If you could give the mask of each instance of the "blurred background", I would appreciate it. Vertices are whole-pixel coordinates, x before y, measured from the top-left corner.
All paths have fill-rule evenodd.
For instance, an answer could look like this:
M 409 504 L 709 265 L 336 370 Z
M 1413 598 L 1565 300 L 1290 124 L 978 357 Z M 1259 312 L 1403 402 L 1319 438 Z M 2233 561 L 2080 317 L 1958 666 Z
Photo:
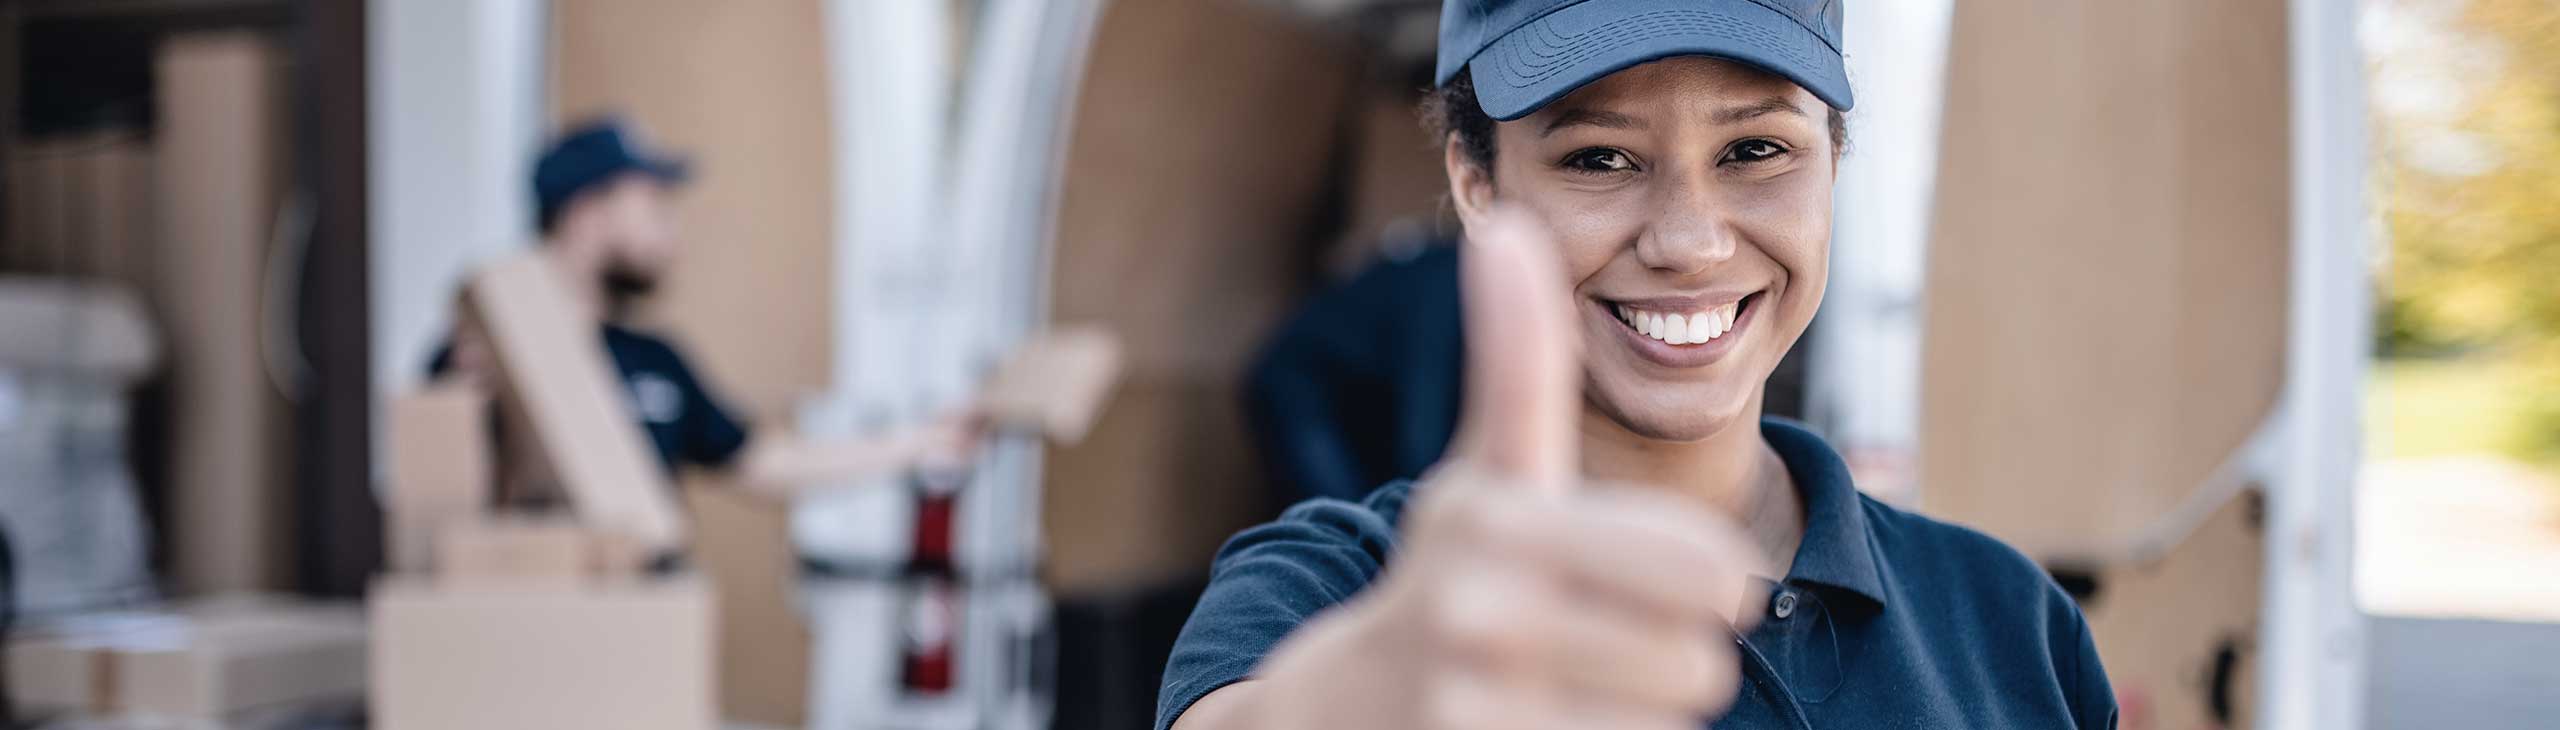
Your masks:
M 0 622 L 9 637 L 2 719 L 23 727 L 1131 728 L 1149 725 L 1162 662 L 1223 538 L 1308 496 L 1350 497 L 1436 461 L 1455 417 L 1460 338 L 1441 152 L 1418 123 L 1440 3 L 1426 0 L 0 0 Z M 2088 613 L 2130 728 L 2547 727 L 2560 704 L 2560 333 L 2560 104 L 2560 6 L 2546 0 L 1878 0 L 1856 4 L 1848 57 L 1860 98 L 1838 187 L 1829 300 L 1771 385 L 1767 408 L 1824 432 L 1878 498 L 1994 533 L 2045 564 Z M 534 171 L 565 132 L 611 128 L 614 155 L 677 158 L 685 172 L 610 220 L 673 232 L 650 293 L 595 312 L 584 280 L 509 277 L 527 260 L 559 266 L 589 223 L 554 227 Z M 748 433 L 711 458 L 679 458 L 660 409 L 719 411 Z M 821 453 L 883 453 L 881 468 L 807 468 L 777 493 L 756 450 L 785 440 Z M 668 347 L 691 389 L 639 372 L 625 346 L 590 347 L 596 316 Z M 956 468 L 903 445 L 956 409 L 977 413 Z M 464 378 L 431 377 L 431 360 L 465 359 L 484 330 L 492 364 Z

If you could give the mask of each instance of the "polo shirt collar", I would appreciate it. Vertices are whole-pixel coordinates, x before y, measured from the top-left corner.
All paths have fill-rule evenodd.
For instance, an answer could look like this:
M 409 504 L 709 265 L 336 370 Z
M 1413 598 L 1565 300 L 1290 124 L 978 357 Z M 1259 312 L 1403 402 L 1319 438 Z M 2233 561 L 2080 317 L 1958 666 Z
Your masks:
M 1824 440 L 1797 423 L 1770 416 L 1762 421 L 1763 436 L 1785 463 L 1803 499 L 1805 530 L 1787 579 L 1788 583 L 1812 583 L 1861 596 L 1880 608 L 1886 603 L 1884 586 L 1871 543 L 1864 509 L 1845 462 Z

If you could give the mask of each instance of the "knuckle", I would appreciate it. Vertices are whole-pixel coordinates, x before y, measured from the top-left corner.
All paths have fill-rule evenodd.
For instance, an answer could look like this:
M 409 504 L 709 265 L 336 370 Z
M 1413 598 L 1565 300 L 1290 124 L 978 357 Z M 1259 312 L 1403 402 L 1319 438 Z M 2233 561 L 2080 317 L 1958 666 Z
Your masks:
M 1453 730 L 1480 727 L 1483 708 L 1482 692 L 1477 689 L 1470 680 L 1454 676 L 1444 675 L 1428 680 L 1423 686 L 1416 713 L 1422 727 Z
M 1522 621 L 1516 603 L 1502 599 L 1480 579 L 1451 582 L 1450 588 L 1435 595 L 1426 604 L 1433 637 L 1448 659 L 1479 669 L 1495 670 L 1516 665 L 1528 648 L 1516 628 Z
M 1425 540 L 1463 539 L 1469 530 L 1473 501 L 1454 489 L 1442 486 L 1424 494 L 1413 507 L 1413 520 L 1418 534 Z

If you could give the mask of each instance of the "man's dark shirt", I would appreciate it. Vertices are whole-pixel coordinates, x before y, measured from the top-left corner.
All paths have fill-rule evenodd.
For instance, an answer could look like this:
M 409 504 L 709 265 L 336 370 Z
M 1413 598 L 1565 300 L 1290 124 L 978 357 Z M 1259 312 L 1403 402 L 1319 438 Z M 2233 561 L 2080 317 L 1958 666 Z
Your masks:
M 1289 492 L 1287 502 L 1314 496 L 1356 501 L 1381 484 L 1417 476 L 1440 458 L 1454 430 L 1462 391 L 1463 347 L 1455 244 L 1437 241 L 1410 258 L 1383 260 L 1339 285 L 1310 296 L 1264 347 L 1250 373 L 1246 401 L 1249 422 L 1262 454 Z
M 1773 587 L 1769 614 L 1741 643 L 1744 684 L 1732 711 L 1712 724 L 1717 728 L 2113 728 L 2117 707 L 2086 625 L 2073 601 L 2027 558 L 1988 536 L 1892 508 L 1856 492 L 1843 461 L 1819 437 L 1793 424 L 1770 418 L 1761 431 L 1786 464 L 1803 497 L 1807 529 L 1787 577 Z M 1250 529 L 1230 540 L 1215 559 L 1211 583 L 1177 641 L 1164 675 L 1156 727 L 1162 730 L 1204 694 L 1242 679 L 1285 636 L 1320 611 L 1350 598 L 1377 577 L 1397 549 L 1397 524 L 1413 485 L 1402 481 L 1380 488 L 1359 503 L 1319 498 L 1296 505 L 1275 522 Z
M 747 440 L 747 433 L 703 387 L 677 350 L 661 339 L 612 324 L 601 326 L 601 339 L 625 387 L 622 391 L 633 413 L 641 419 L 663 467 L 671 473 L 679 463 L 721 467 L 733 460 Z M 450 343 L 439 347 L 428 368 L 432 375 L 440 375 L 452 368 Z

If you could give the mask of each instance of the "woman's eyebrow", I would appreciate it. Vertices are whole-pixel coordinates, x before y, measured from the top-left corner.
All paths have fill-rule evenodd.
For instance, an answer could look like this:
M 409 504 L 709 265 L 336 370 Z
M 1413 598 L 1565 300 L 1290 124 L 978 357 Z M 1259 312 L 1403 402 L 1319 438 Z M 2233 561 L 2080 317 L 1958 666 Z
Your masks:
M 1719 125 L 1730 125 L 1768 114 L 1781 112 L 1794 114 L 1810 120 L 1813 116 L 1795 104 L 1792 100 L 1782 96 L 1773 96 L 1755 103 L 1718 110 L 1710 117 L 1713 123 Z
M 1639 119 L 1620 113 L 1582 108 L 1576 108 L 1561 112 L 1538 132 L 1541 138 L 1550 136 L 1561 129 L 1569 126 L 1586 125 L 1610 129 L 1629 130 L 1641 130 L 1646 127 Z
M 1612 129 L 1642 131 L 1647 125 L 1636 117 L 1616 112 L 1586 108 L 1576 108 L 1561 111 L 1541 129 L 1538 135 L 1543 139 L 1567 127 L 1583 125 Z M 1812 115 L 1786 96 L 1772 96 L 1753 103 L 1720 109 L 1710 115 L 1710 122 L 1720 126 L 1731 125 L 1773 113 L 1790 113 L 1806 119 L 1812 119 Z

